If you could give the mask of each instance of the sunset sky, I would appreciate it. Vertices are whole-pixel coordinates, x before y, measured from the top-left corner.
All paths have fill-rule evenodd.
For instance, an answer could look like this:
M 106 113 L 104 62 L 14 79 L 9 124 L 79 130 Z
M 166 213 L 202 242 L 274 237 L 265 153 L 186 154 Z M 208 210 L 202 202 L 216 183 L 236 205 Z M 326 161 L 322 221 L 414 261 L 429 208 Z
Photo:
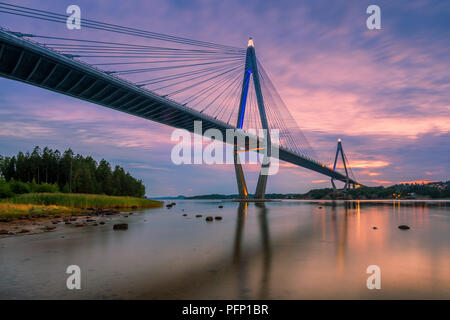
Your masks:
M 388 185 L 400 182 L 450 180 L 450 6 L 448 1 L 209 1 L 171 1 L 167 0 L 137 1 L 13 1 L 17 4 L 64 14 L 68 5 L 79 4 L 83 17 L 147 30 L 245 48 L 249 35 L 254 38 L 257 55 L 321 161 L 330 164 L 333 159 L 338 138 L 342 139 L 344 148 L 357 179 L 368 186 Z M 20 151 L 31 151 L 35 144 L 64 150 L 70 147 L 76 152 L 121 165 L 133 175 L 143 180 L 149 196 L 193 195 L 211 193 L 237 193 L 233 165 L 173 165 L 170 158 L 172 128 L 25 84 L 0 78 L 0 154 L 11 156 Z M 269 177 L 267 192 L 300 193 L 311 189 L 331 186 L 327 177 L 282 162 L 278 175 Z M 16 31 L 73 37 L 73 32 L 89 33 L 89 28 L 71 32 L 62 25 L 17 18 L 0 13 L 0 25 Z M 366 26 L 366 9 L 371 3 L 381 6 L 381 30 L 368 30 Z M 246 168 L 249 189 L 255 189 L 257 167 Z

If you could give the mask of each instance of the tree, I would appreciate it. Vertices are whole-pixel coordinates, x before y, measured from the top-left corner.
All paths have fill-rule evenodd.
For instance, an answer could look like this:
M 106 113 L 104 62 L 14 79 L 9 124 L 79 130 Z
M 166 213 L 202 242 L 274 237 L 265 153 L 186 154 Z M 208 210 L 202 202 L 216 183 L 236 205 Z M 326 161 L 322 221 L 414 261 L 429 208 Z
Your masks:
M 102 159 L 99 164 L 96 170 L 96 179 L 99 183 L 98 184 L 98 193 L 103 193 L 108 195 L 112 195 L 113 193 L 112 178 L 111 166 L 110 165 L 106 160 Z

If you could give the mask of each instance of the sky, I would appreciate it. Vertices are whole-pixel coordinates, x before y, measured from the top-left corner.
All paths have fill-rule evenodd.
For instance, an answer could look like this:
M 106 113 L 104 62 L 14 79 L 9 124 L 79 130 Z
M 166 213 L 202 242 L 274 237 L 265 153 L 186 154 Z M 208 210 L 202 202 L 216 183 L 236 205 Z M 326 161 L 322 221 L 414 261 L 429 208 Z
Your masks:
M 332 163 L 338 138 L 342 139 L 343 146 L 357 180 L 368 186 L 389 185 L 400 182 L 450 180 L 450 4 L 446 1 L 244 1 L 172 1 L 168 0 L 136 1 L 16 1 L 11 3 L 64 14 L 70 4 L 80 5 L 82 17 L 163 33 L 245 48 L 249 36 L 254 37 L 256 52 L 293 116 L 314 149 L 320 160 L 328 164 Z M 173 128 L 18 82 L 0 78 L 0 155 L 11 156 L 20 151 L 31 151 L 36 144 L 64 150 L 70 147 L 77 153 L 108 161 L 122 166 L 134 176 L 143 180 L 149 196 L 168 196 L 218 193 L 237 194 L 233 165 L 174 165 L 169 157 L 174 144 L 170 139 Z M 328 177 L 282 162 L 278 174 L 269 177 L 267 192 L 288 193 L 301 193 L 313 188 L 330 187 Z M 74 32 L 89 33 L 89 29 L 67 30 L 64 25 L 39 22 L 0 14 L 0 25 L 16 31 L 69 36 Z M 366 26 L 366 9 L 371 3 L 381 7 L 381 30 L 369 30 Z M 247 164 L 244 168 L 250 190 L 256 187 L 258 167 Z

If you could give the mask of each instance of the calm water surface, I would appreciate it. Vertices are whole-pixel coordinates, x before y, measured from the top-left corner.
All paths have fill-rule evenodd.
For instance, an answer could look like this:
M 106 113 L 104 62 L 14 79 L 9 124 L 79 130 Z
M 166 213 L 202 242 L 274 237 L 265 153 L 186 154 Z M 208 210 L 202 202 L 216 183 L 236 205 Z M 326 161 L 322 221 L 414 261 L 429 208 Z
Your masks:
M 425 298 L 450 299 L 450 203 L 442 201 L 434 202 L 319 202 L 289 201 L 266 203 L 264 207 L 227 202 L 179 200 L 173 209 L 162 208 L 138 212 L 128 218 L 118 217 L 103 226 L 79 228 L 62 225 L 54 232 L 0 239 L 0 299 L 52 299 L 224 299 L 380 299 Z M 67 290 L 65 269 L 72 264 L 80 266 L 82 274 L 82 290 Z M 378 265 L 381 269 L 381 290 L 368 290 L 366 286 L 367 275 L 366 270 L 369 265 Z M 129 222 L 129 231 L 112 231 L 112 223 Z M 205 215 L 222 216 L 224 220 L 206 223 Z M 397 228 L 401 224 L 408 224 L 412 229 L 404 231 Z M 195 218 L 195 214 L 203 214 L 203 218 Z

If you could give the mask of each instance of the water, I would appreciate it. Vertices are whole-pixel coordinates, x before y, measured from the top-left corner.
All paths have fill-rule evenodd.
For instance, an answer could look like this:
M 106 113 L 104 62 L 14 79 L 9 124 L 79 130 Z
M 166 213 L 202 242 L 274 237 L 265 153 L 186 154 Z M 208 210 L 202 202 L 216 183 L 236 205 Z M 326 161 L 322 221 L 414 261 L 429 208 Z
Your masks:
M 0 299 L 18 299 L 245 299 L 402 299 L 417 298 L 450 299 L 450 202 L 441 201 L 433 202 L 327 202 L 289 201 L 266 203 L 265 208 L 229 202 L 180 200 L 172 209 L 161 208 L 139 212 L 129 217 L 115 218 L 114 222 L 128 222 L 128 231 L 112 231 L 112 221 L 103 226 L 79 228 L 62 225 L 54 232 L 0 239 Z M 66 285 L 66 267 L 73 264 L 81 266 L 81 290 L 67 290 Z M 365 271 L 370 264 L 381 267 L 381 290 L 367 290 L 366 281 L 369 276 Z M 209 223 L 204 220 L 206 215 L 222 216 L 223 220 Z M 409 225 L 412 229 L 404 231 L 397 228 L 401 224 Z M 203 214 L 203 218 L 195 218 L 195 214 Z

